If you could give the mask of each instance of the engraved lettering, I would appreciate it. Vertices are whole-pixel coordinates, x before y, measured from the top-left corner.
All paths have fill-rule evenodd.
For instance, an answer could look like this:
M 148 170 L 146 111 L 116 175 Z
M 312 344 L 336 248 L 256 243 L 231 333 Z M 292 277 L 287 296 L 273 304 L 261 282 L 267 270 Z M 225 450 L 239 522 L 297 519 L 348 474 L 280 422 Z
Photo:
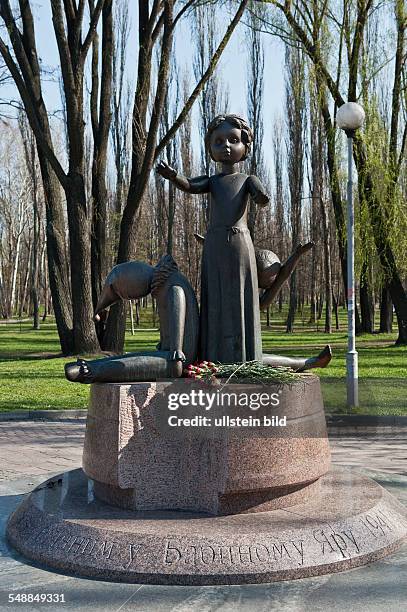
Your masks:
M 238 548 L 238 554 L 240 562 L 244 564 L 249 563 L 253 563 L 251 555 L 250 547 L 245 545 L 240 545 Z
M 109 560 L 110 560 L 113 549 L 113 548 L 116 544 L 116 542 L 112 542 L 109 545 L 107 541 L 104 541 L 101 545 L 100 549 L 97 551 L 97 555 L 95 556 L 100 556 L 105 557 Z
M 357 552 L 359 553 L 360 551 L 358 544 L 354 535 L 351 529 L 347 530 L 349 531 L 342 531 L 343 535 L 348 538 L 348 539 L 355 547 Z
M 217 562 L 223 565 L 242 565 L 263 563 L 268 563 L 286 558 L 291 559 L 296 559 L 299 565 L 304 565 L 304 551 L 303 540 L 286 542 L 272 543 L 268 546 L 260 543 L 246 544 L 237 544 L 233 546 L 226 546 L 219 544 L 205 544 L 200 546 L 190 545 L 185 547 L 179 547 L 172 539 L 165 542 L 164 557 L 164 563 L 168 565 L 179 563 L 195 566 L 200 563 L 206 566 L 211 565 Z
M 376 513 L 376 515 L 366 514 L 364 519 L 360 519 L 362 523 L 371 534 L 376 538 L 386 533 L 385 528 L 389 531 L 394 531 L 383 513 Z
M 284 553 L 290 558 L 292 557 L 287 549 L 287 548 L 285 543 L 281 543 L 280 545 L 276 544 L 272 544 L 272 550 L 274 558 L 277 561 L 278 556 L 280 560 L 283 558 Z
M 200 551 L 202 563 L 206 565 L 213 563 L 215 558 L 215 551 L 212 546 L 208 545 L 201 547 Z M 205 551 L 209 551 L 206 554 Z
M 234 564 L 234 562 L 232 558 L 232 547 L 220 546 L 219 551 L 220 556 L 220 560 L 222 564 Z
M 371 532 L 377 539 L 378 535 L 379 530 L 383 536 L 385 532 L 383 528 L 380 524 L 379 526 L 378 522 L 371 515 L 367 514 L 365 517 L 365 523 L 370 532 Z
M 334 532 L 331 537 L 334 542 L 339 550 L 343 558 L 347 558 L 346 557 L 345 551 L 347 550 L 347 545 L 343 537 L 338 533 Z
M 170 542 L 168 541 L 167 540 L 164 555 L 164 563 L 168 564 L 172 564 L 179 561 L 181 559 L 182 555 L 180 551 L 177 547 L 173 546 L 170 546 Z
M 382 516 L 377 512 L 375 516 L 376 516 L 378 522 L 381 527 L 385 527 L 389 530 L 387 531 L 393 531 L 393 529 L 386 518 Z
M 81 554 L 85 554 L 89 556 L 92 555 L 97 543 L 97 541 L 90 538 L 89 538 L 86 543 L 82 550 L 81 549 Z M 89 545 L 89 550 L 88 548 Z
M 396 526 L 396 524 L 393 519 L 394 518 L 388 515 L 388 514 L 386 515 L 382 510 L 378 510 L 377 512 L 377 516 L 380 514 L 387 523 L 387 525 L 390 527 L 388 528 Z
M 80 547 L 82 546 L 85 539 L 84 537 L 75 537 L 72 542 L 68 549 L 67 548 L 68 552 L 72 552 L 75 553 L 79 552 Z
M 327 544 L 330 548 L 329 552 L 334 552 L 334 549 L 328 538 L 323 530 L 314 530 L 313 532 L 313 536 L 316 541 L 321 544 L 321 551 L 323 555 L 325 554 L 326 546 Z
M 303 544 L 303 540 L 298 540 L 298 546 L 295 541 L 291 541 L 291 543 L 295 549 L 300 555 L 301 561 L 298 561 L 298 565 L 302 566 L 304 563 L 304 555 Z
M 266 562 L 270 560 L 270 552 L 268 548 L 264 545 L 260 544 L 256 544 L 255 547 L 255 553 L 257 557 L 258 560 L 263 563 Z
M 80 554 L 85 554 L 85 550 L 86 551 L 91 540 L 89 539 L 91 538 L 86 538 L 84 541 L 84 543 L 80 551 Z
M 382 525 L 373 517 L 369 515 L 366 515 L 366 520 L 367 522 L 371 527 L 376 529 L 380 531 L 384 536 L 385 532 Z
M 60 534 L 52 543 L 50 547 L 51 548 L 52 548 L 58 545 L 59 546 L 63 549 L 64 549 L 69 545 L 70 541 L 75 539 L 75 535 L 74 537 L 65 535 L 64 534 Z
M 127 563 L 124 567 L 126 568 L 124 569 L 128 569 L 135 559 L 137 553 L 141 546 L 142 545 L 138 545 L 132 544 L 130 542 L 128 551 L 129 553 L 129 559 Z
M 379 537 L 377 533 L 378 532 L 373 531 L 372 527 L 369 524 L 365 519 L 361 519 L 361 521 L 369 533 L 376 539 Z
M 194 567 L 196 564 L 197 554 L 197 550 L 196 546 L 190 545 L 192 546 L 187 547 L 186 552 L 184 563 L 193 565 Z
M 35 542 L 37 541 L 48 532 L 48 528 L 44 528 L 38 532 L 38 534 L 33 536 L 33 542 Z

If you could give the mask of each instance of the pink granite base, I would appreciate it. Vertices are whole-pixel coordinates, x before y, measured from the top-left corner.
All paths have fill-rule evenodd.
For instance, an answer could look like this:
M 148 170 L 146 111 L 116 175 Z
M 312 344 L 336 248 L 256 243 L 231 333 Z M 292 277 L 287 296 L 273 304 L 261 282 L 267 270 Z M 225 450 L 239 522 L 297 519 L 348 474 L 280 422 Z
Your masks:
M 279 414 L 287 416 L 287 428 L 272 436 L 244 437 L 227 433 L 202 438 L 192 429 L 185 431 L 182 439 L 176 439 L 163 435 L 156 423 L 165 408 L 156 383 L 115 384 L 101 383 L 92 385 L 83 455 L 83 469 L 88 476 L 97 482 L 95 493 L 100 499 L 123 508 L 138 510 L 188 510 L 222 515 L 227 513 L 270 510 L 306 501 L 319 486 L 313 483 L 330 469 L 330 452 L 319 378 L 308 373 L 291 384 L 259 386 L 256 391 L 280 394 Z M 238 386 L 229 386 L 228 391 L 239 390 Z
M 336 469 L 321 478 L 321 492 L 306 503 L 275 511 L 212 517 L 199 513 L 161 511 L 137 512 L 114 508 L 95 499 L 92 484 L 80 469 L 65 473 L 42 484 L 27 497 L 10 518 L 7 527 L 7 540 L 25 557 L 48 568 L 80 576 L 135 583 L 172 584 L 242 584 L 267 582 L 307 577 L 345 570 L 375 561 L 397 549 L 407 535 L 407 510 L 384 489 L 372 480 L 344 469 Z
M 216 500 L 217 506 L 216 516 L 221 516 L 232 514 L 237 514 L 269 511 L 297 505 L 313 498 L 320 493 L 322 482 L 318 479 L 311 483 L 305 483 L 279 487 L 268 488 L 218 495 Z M 98 499 L 111 505 L 130 510 L 137 510 L 138 498 L 134 489 L 124 489 L 93 480 L 94 494 Z M 193 499 L 190 507 L 187 499 L 185 499 L 180 509 L 186 511 L 195 511 L 195 504 Z M 163 507 L 159 509 L 165 510 L 172 509 Z M 212 513 L 208 509 L 208 514 Z

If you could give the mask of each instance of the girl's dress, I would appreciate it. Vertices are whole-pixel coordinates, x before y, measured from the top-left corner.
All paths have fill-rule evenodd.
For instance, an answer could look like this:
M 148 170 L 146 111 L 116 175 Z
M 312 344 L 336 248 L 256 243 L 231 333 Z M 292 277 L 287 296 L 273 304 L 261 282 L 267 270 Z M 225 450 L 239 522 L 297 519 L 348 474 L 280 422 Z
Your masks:
M 211 193 L 210 206 L 209 225 L 204 244 L 202 257 L 201 280 L 200 337 L 200 359 L 223 363 L 235 363 L 262 359 L 262 349 L 257 270 L 254 249 L 247 223 L 248 195 L 261 205 L 269 203 L 264 188 L 256 177 L 239 173 L 200 177 L 190 180 L 191 193 Z

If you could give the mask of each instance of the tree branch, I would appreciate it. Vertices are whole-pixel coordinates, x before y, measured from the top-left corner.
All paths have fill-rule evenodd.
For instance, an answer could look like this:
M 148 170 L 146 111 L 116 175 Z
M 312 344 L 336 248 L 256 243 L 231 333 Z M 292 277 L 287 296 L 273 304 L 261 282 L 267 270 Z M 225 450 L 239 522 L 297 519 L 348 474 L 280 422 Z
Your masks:
M 161 140 L 156 149 L 154 158 L 156 159 L 172 138 L 189 113 L 195 101 L 201 92 L 203 88 L 213 73 L 227 44 L 228 43 L 246 8 L 249 0 L 242 0 L 236 13 L 232 21 L 228 27 L 223 38 L 210 61 L 207 69 L 193 91 L 174 123 Z
M 155 158 L 155 146 L 160 118 L 167 90 L 170 52 L 172 46 L 173 34 L 173 0 L 167 0 L 165 9 L 164 26 L 164 30 L 162 42 L 160 64 L 158 74 L 158 79 L 156 93 L 148 132 L 145 153 L 142 168 L 142 173 L 148 172 Z
M 75 76 L 73 72 L 73 66 L 71 54 L 65 29 L 63 12 L 60 0 L 51 0 L 52 17 L 56 39 L 60 57 L 61 70 L 66 90 L 76 91 L 76 83 Z
M 322 74 L 326 83 L 335 102 L 338 107 L 343 105 L 345 101 L 339 91 L 338 87 L 324 64 L 320 55 L 313 44 L 308 37 L 306 33 L 295 18 L 290 9 L 291 3 L 292 2 L 286 1 L 284 5 L 276 0 L 270 0 L 268 1 L 282 11 L 293 31 L 296 35 L 298 39 L 302 44 L 307 54 Z
M 67 17 L 70 21 L 74 22 L 76 18 L 76 7 L 74 1 L 75 0 L 64 0 L 64 3 L 65 13 Z
M 97 27 L 102 10 L 105 2 L 105 0 L 98 0 L 98 1 L 90 21 L 89 29 L 82 46 L 80 54 L 79 63 L 83 67 L 88 51 L 96 33 Z
M 17 26 L 8 0 L 0 0 L 0 15 L 3 19 L 7 28 L 11 43 L 18 60 L 23 77 L 26 83 L 29 83 L 33 77 L 32 69 L 26 53 L 21 34 Z
M 178 13 L 175 17 L 173 23 L 172 29 L 174 30 L 177 24 L 184 14 L 192 7 L 196 0 L 189 0 Z
M 147 27 L 150 36 L 153 31 L 155 23 L 159 14 L 159 13 L 161 6 L 161 0 L 154 0 L 153 6 L 149 17 Z M 160 17 L 164 16 L 163 15 L 163 12 L 162 12 Z
M 405 148 L 406 150 L 407 134 L 407 123 L 406 123 L 404 128 L 401 145 L 400 151 L 397 162 L 396 172 L 396 176 L 399 177 L 400 173 L 401 166 L 404 158 Z
M 0 37 L 0 51 L 5 63 L 13 78 L 25 107 L 30 123 L 30 125 L 45 155 L 59 180 L 63 186 L 67 184 L 67 176 L 55 155 L 43 136 L 43 131 L 37 117 L 35 106 L 22 77 L 17 65 L 14 61 L 7 46 Z

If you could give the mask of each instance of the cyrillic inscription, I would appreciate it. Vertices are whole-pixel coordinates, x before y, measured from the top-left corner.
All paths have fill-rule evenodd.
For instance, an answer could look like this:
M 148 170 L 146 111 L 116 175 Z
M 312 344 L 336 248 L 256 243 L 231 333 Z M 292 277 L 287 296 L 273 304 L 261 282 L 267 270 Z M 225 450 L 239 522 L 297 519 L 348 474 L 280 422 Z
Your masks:
M 323 555 L 340 552 L 342 558 L 348 558 L 357 553 L 359 553 L 359 545 L 351 529 L 345 530 L 338 532 L 333 531 L 331 532 L 322 529 L 313 531 L 313 536 L 316 542 L 318 542 L 321 546 L 321 554 Z
M 191 545 L 183 546 L 172 540 L 167 540 L 164 549 L 164 564 L 169 565 L 180 563 L 194 566 L 199 565 L 207 566 L 212 564 L 231 565 L 244 565 L 280 562 L 287 560 L 293 561 L 300 566 L 304 564 L 304 553 L 303 540 L 280 542 L 271 542 L 267 544 L 259 543 L 228 546 L 213 544 Z

